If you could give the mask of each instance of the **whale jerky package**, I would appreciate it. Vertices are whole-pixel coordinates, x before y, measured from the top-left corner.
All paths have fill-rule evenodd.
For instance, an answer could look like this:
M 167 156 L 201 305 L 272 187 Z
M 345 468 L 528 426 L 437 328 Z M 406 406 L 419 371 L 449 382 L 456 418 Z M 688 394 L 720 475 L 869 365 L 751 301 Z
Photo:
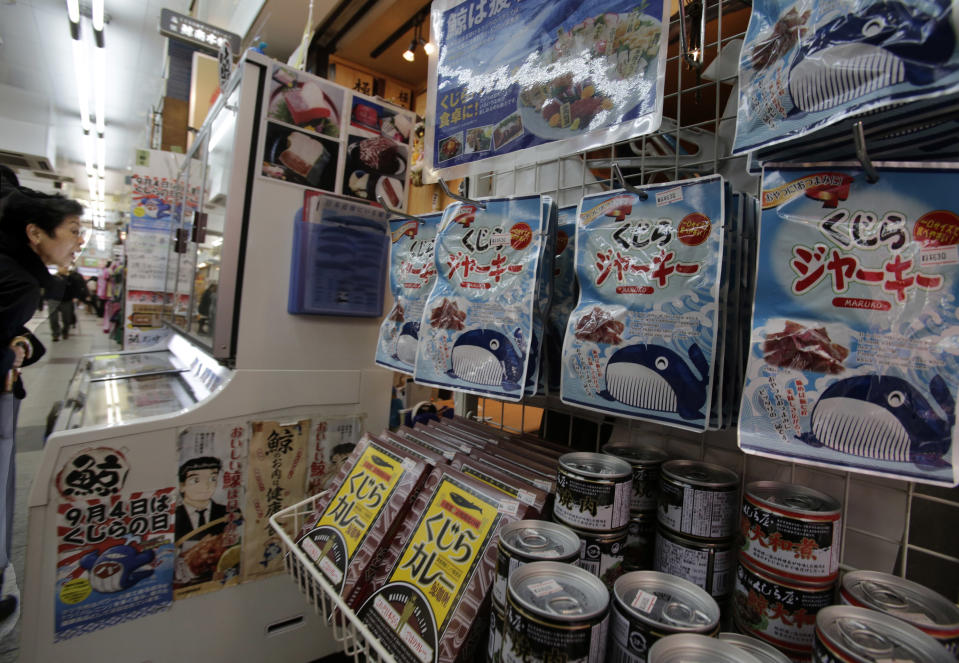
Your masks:
M 734 153 L 741 153 L 804 135 L 811 131 L 840 121 L 857 113 L 906 101 L 934 97 L 959 90 L 959 53 L 957 49 L 956 18 L 953 0 L 835 0 L 827 3 L 814 0 L 755 0 L 740 57 L 739 72 L 740 90 Z
M 576 272 L 580 290 L 579 302 L 569 317 L 563 348 L 561 394 L 564 402 L 618 415 L 651 420 L 694 430 L 705 430 L 709 420 L 718 319 L 719 278 L 723 254 L 724 186 L 722 176 L 713 176 L 645 187 L 646 199 L 623 189 L 584 197 L 579 208 L 576 237 Z
M 357 610 L 358 616 L 398 661 L 436 663 L 476 661 L 476 648 L 486 634 L 485 620 L 489 610 L 489 592 L 494 580 L 499 528 L 511 521 L 524 518 L 530 507 L 450 467 L 437 467 L 427 478 L 424 486 L 373 576 L 377 588 Z
M 577 298 L 574 256 L 577 206 L 570 206 L 558 209 L 553 272 L 553 291 L 546 323 L 544 355 L 549 392 L 556 393 L 560 390 L 560 366 L 562 346 L 569 315 L 575 306 Z
M 830 164 L 768 166 L 764 171 L 759 242 L 758 272 L 749 356 L 740 413 L 739 444 L 743 451 L 790 460 L 943 485 L 956 485 L 955 403 L 959 374 L 959 199 L 955 185 L 959 167 L 929 167 L 899 162 L 879 170 L 879 182 L 870 184 L 858 166 Z
M 419 383 L 518 401 L 523 395 L 533 332 L 533 318 L 537 271 L 542 252 L 546 223 L 541 195 L 504 199 L 493 199 L 474 204 L 455 202 L 445 210 L 436 239 L 435 255 L 436 281 L 425 306 L 420 326 L 414 378 Z
M 390 285 L 394 300 L 393 306 L 381 325 L 375 358 L 376 363 L 387 368 L 412 375 L 414 367 L 421 319 L 425 301 L 432 289 L 436 274 L 433 254 L 436 231 L 443 214 L 438 213 L 420 216 L 417 221 L 403 218 L 390 220 L 391 241 L 390 258 Z

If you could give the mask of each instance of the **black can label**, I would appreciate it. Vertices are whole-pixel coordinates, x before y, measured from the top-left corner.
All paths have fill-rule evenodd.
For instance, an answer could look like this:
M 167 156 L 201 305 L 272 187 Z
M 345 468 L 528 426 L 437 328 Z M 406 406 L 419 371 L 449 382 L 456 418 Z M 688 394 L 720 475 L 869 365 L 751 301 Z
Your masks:
M 557 475 L 557 497 L 553 507 L 554 517 L 561 522 L 575 528 L 596 531 L 606 531 L 627 526 L 630 514 L 630 503 L 631 481 L 629 477 L 625 477 L 620 480 L 592 480 L 572 475 L 561 468 Z
M 504 611 L 499 607 L 494 605 L 491 611 L 489 636 L 487 644 L 487 655 L 486 659 L 487 663 L 501 663 L 500 652 L 503 638 L 504 622 Z
M 629 571 L 640 570 L 649 570 L 653 568 L 656 538 L 656 517 L 632 518 L 629 523 L 626 550 L 624 554 L 624 568 Z
M 661 524 L 672 531 L 685 535 L 709 539 L 722 539 L 731 537 L 734 533 L 735 515 L 738 508 L 736 488 L 720 489 L 705 489 L 663 478 L 661 482 L 658 510 L 658 519 Z
M 603 663 L 607 641 L 608 613 L 594 623 L 552 623 L 545 619 L 531 617 L 520 609 L 510 600 L 507 605 L 500 659 L 503 663 L 552 663 L 556 661 L 575 661 L 579 663 Z
M 653 466 L 634 465 L 632 476 L 631 510 L 636 511 L 648 511 L 653 510 L 657 507 L 659 491 L 660 475 L 660 465 L 651 465 Z
M 623 564 L 627 538 L 627 530 L 623 529 L 620 535 L 613 536 L 607 535 L 593 536 L 583 533 L 579 533 L 580 543 L 580 554 L 577 564 L 585 570 L 600 578 L 611 592 L 617 578 L 624 573 Z
M 661 535 L 657 537 L 654 567 L 656 571 L 674 575 L 689 581 L 701 588 L 714 597 L 726 597 L 732 590 L 734 568 L 736 564 L 736 557 L 731 544 L 723 546 L 702 546 L 695 543 L 681 540 L 673 540 Z

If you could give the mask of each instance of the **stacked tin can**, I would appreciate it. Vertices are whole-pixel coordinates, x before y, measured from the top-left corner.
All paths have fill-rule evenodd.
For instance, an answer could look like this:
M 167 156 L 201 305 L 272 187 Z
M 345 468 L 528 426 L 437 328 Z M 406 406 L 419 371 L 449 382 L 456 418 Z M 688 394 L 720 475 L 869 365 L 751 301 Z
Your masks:
M 740 525 L 740 550 L 733 597 L 733 616 L 736 628 L 741 632 L 768 642 L 793 659 L 806 660 L 812 653 L 817 613 L 832 603 L 840 559 L 841 511 L 839 502 L 826 494 L 801 486 L 772 481 L 747 483 L 743 497 Z
M 632 485 L 630 499 L 630 513 L 625 550 L 623 556 L 623 571 L 652 570 L 654 561 L 657 511 L 661 468 L 662 464 L 669 459 L 665 451 L 651 446 L 623 443 L 609 443 L 602 448 L 603 453 L 625 460 L 632 468 Z
M 735 567 L 735 519 L 738 503 L 739 478 L 736 473 L 723 467 L 705 462 L 685 460 L 673 460 L 663 463 L 661 472 L 654 570 L 683 578 L 703 589 L 722 607 L 732 592 Z
M 629 463 L 618 457 L 605 454 L 588 452 L 572 452 L 559 457 L 558 464 L 553 520 L 573 531 L 580 541 L 580 552 L 577 564 L 603 581 L 610 590 L 617 577 L 623 572 L 623 556 L 626 548 L 632 489 L 632 469 Z

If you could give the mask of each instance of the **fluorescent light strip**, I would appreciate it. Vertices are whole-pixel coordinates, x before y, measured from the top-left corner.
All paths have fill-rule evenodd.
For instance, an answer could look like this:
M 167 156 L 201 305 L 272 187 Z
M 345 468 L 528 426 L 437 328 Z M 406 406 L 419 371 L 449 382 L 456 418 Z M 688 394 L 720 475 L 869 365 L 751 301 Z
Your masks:
M 86 60 L 86 48 L 84 42 L 77 40 L 72 40 L 75 71 L 78 90 L 78 99 L 82 131 L 88 131 L 92 128 L 90 122 L 89 96 L 88 95 L 89 81 Z
M 94 30 L 102 31 L 104 26 L 104 0 L 93 0 L 92 5 L 92 21 Z
M 105 177 L 105 138 L 101 132 L 96 138 L 98 174 L 100 178 Z
M 105 201 L 105 178 L 99 178 L 98 183 L 98 188 L 97 197 L 100 202 Z
M 92 174 L 88 176 L 88 186 L 90 195 L 91 205 L 96 199 L 96 177 Z
M 98 134 L 103 134 L 105 130 L 105 108 L 106 86 L 106 59 L 105 48 L 97 47 L 94 51 L 94 87 L 96 130 Z
M 93 135 L 88 130 L 84 134 L 83 142 L 86 174 L 88 178 L 92 178 L 96 175 L 95 160 L 95 147 Z
M 79 23 L 80 18 L 79 7 L 79 0 L 67 0 L 68 15 L 70 22 L 75 23 Z

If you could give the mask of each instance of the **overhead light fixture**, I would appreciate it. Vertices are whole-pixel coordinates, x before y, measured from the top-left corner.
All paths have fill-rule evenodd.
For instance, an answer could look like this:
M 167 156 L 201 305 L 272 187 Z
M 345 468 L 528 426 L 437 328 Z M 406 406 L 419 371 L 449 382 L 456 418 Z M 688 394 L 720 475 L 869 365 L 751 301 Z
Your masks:
M 105 138 L 102 132 L 97 135 L 97 156 L 98 174 L 101 178 L 105 177 Z
M 424 52 L 429 56 L 433 56 L 436 52 L 436 46 L 430 41 L 423 41 L 423 46 Z
M 409 62 L 413 62 L 415 59 L 415 50 L 417 43 L 415 39 L 410 43 L 408 48 L 402 55 L 403 59 Z
M 92 21 L 94 30 L 98 31 L 102 31 L 104 26 L 104 0 L 92 0 Z
M 81 123 L 81 127 L 84 131 L 88 131 L 92 128 L 89 117 L 90 116 L 89 99 L 89 84 L 88 71 L 86 61 L 86 50 L 85 45 L 79 38 L 79 32 L 78 37 L 72 40 L 72 47 L 78 93 L 78 100 Z
M 88 129 L 84 133 L 84 140 L 83 138 L 85 166 L 86 173 L 89 178 L 93 178 L 96 174 L 95 161 L 95 147 L 93 135 Z
M 106 59 L 105 48 L 101 47 L 94 48 L 94 89 L 95 111 L 96 129 L 97 133 L 102 135 L 105 131 L 105 108 L 106 86 Z
M 92 174 L 88 176 L 88 186 L 90 195 L 90 199 L 91 203 L 95 201 L 97 197 L 96 194 L 97 190 L 96 179 Z
M 105 178 L 100 177 L 98 181 L 98 200 L 102 202 L 105 200 Z

